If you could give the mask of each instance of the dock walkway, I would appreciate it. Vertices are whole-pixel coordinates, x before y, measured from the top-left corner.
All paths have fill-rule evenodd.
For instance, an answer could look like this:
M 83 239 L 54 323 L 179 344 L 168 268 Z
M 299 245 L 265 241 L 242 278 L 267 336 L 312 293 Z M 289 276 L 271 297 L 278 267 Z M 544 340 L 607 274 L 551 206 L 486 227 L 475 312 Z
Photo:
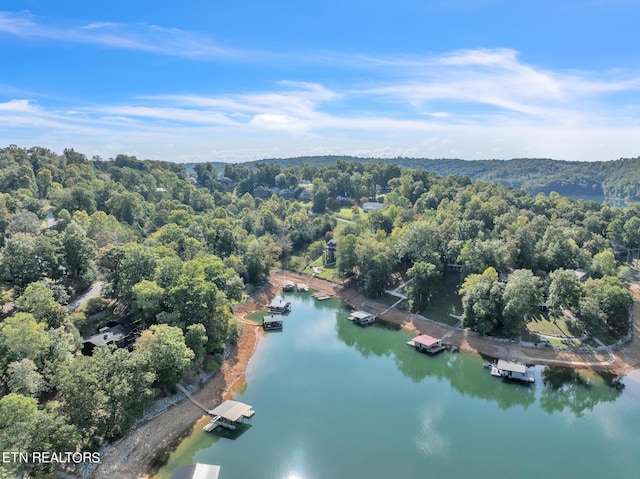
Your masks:
M 176 385 L 179 390 L 184 393 L 187 398 L 195 405 L 201 409 L 206 413 L 210 415 L 212 415 L 212 410 L 208 409 L 192 396 L 192 394 L 185 388 L 180 384 Z

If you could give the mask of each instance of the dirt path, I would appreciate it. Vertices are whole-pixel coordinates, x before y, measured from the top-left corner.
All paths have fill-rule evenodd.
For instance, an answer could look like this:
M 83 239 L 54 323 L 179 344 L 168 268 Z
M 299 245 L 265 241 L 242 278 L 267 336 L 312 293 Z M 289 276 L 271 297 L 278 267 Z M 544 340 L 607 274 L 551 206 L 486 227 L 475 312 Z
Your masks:
M 475 336 L 466 331 L 439 323 L 421 319 L 409 313 L 395 309 L 388 310 L 388 305 L 366 298 L 354 288 L 341 289 L 338 285 L 322 279 L 314 278 L 290 272 L 283 271 L 272 274 L 270 280 L 274 286 L 280 286 L 282 282 L 288 279 L 297 282 L 309 282 L 310 287 L 335 296 L 354 308 L 366 310 L 376 315 L 383 313 L 382 320 L 420 334 L 428 334 L 435 337 L 446 338 L 447 343 L 458 347 L 463 351 L 476 353 L 495 358 L 516 359 L 531 364 L 553 365 L 589 369 L 620 375 L 640 367 L 640 285 L 634 284 L 631 289 L 636 297 L 634 305 L 634 334 L 632 340 L 622 350 L 611 353 L 579 353 L 567 350 L 560 350 L 523 347 L 516 343 L 503 343 Z

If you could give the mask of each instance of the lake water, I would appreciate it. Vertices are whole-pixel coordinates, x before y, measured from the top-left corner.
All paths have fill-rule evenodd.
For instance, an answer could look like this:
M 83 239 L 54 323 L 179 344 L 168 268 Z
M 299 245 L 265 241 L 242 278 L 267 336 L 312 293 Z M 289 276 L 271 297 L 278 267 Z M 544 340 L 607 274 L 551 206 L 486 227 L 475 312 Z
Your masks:
M 633 372 L 612 388 L 599 376 L 576 376 L 565 370 L 536 370 L 536 384 L 531 387 L 501 382 L 481 367 L 483 360 L 473 355 L 446 352 L 434 357 L 421 354 L 405 344 L 412 334 L 375 325 L 363 329 L 346 320 L 349 312 L 334 300 L 319 302 L 298 293 L 287 295 L 294 305 L 282 332 L 270 332 L 263 337 L 247 372 L 247 386 L 233 398 L 252 405 L 257 414 L 237 437 L 224 437 L 202 431 L 202 421 L 174 452 L 157 478 L 169 478 L 174 468 L 198 462 L 222 465 L 222 479 L 416 478 L 421 477 L 468 478 L 637 478 L 640 470 L 640 374 Z M 556 389 L 543 385 L 542 375 L 554 382 Z

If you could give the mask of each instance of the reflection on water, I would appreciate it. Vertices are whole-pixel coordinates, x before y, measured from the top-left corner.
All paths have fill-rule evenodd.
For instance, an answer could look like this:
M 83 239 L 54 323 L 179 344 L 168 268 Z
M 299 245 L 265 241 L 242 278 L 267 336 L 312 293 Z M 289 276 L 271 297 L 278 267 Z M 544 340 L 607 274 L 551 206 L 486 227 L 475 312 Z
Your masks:
M 584 416 L 585 411 L 591 411 L 599 402 L 611 402 L 616 400 L 625 388 L 620 379 L 609 375 L 601 376 L 593 374 L 588 377 L 585 373 L 580 373 L 571 369 L 556 367 L 545 367 L 542 373 L 542 377 L 545 387 L 540 398 L 540 407 L 548 413 L 562 412 L 566 409 L 578 417 Z
M 445 352 L 433 357 L 419 353 L 406 344 L 413 334 L 380 326 L 358 327 L 347 320 L 349 311 L 335 300 L 316 302 L 307 295 L 287 295 L 294 305 L 281 334 L 265 334 L 247 374 L 247 388 L 233 397 L 253 406 L 256 412 L 247 431 L 233 439 L 202 432 L 202 423 L 180 446 L 157 477 L 168 479 L 173 469 L 196 461 L 220 465 L 224 479 L 254 478 L 279 479 L 284 477 L 319 478 L 366 477 L 370 479 L 416 477 L 437 469 L 444 477 L 512 477 L 530 479 L 541 477 L 635 477 L 640 461 L 636 449 L 640 433 L 633 425 L 639 423 L 640 373 L 624 379 L 579 374 L 567 369 L 535 367 L 536 385 L 527 386 L 501 381 L 482 368 L 482 357 Z M 586 450 L 599 450 L 598 455 L 584 455 Z M 495 451 L 502 451 L 498 462 Z

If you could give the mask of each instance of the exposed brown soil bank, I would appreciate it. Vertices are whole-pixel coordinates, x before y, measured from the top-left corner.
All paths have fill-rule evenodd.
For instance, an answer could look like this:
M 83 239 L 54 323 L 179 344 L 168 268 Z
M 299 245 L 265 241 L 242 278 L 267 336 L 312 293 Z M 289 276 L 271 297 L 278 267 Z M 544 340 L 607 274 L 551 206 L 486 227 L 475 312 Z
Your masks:
M 446 338 L 446 343 L 459 347 L 463 351 L 476 353 L 495 358 L 505 358 L 521 360 L 529 364 L 553 365 L 587 369 L 620 375 L 640 367 L 640 292 L 640 286 L 633 284 L 631 290 L 637 298 L 634 304 L 634 332 L 632 340 L 621 349 L 610 353 L 579 353 L 568 350 L 561 350 L 524 347 L 516 343 L 501 342 L 472 335 L 465 331 L 432 321 L 426 321 L 406 312 L 395 309 L 389 310 L 387 305 L 367 298 L 354 288 L 343 289 L 334 283 L 325 280 L 284 271 L 272 274 L 270 280 L 274 286 L 279 286 L 287 279 L 297 282 L 308 282 L 310 288 L 332 294 L 354 308 L 366 310 L 376 315 L 384 313 L 380 319 L 417 333 L 431 335 L 435 337 Z

